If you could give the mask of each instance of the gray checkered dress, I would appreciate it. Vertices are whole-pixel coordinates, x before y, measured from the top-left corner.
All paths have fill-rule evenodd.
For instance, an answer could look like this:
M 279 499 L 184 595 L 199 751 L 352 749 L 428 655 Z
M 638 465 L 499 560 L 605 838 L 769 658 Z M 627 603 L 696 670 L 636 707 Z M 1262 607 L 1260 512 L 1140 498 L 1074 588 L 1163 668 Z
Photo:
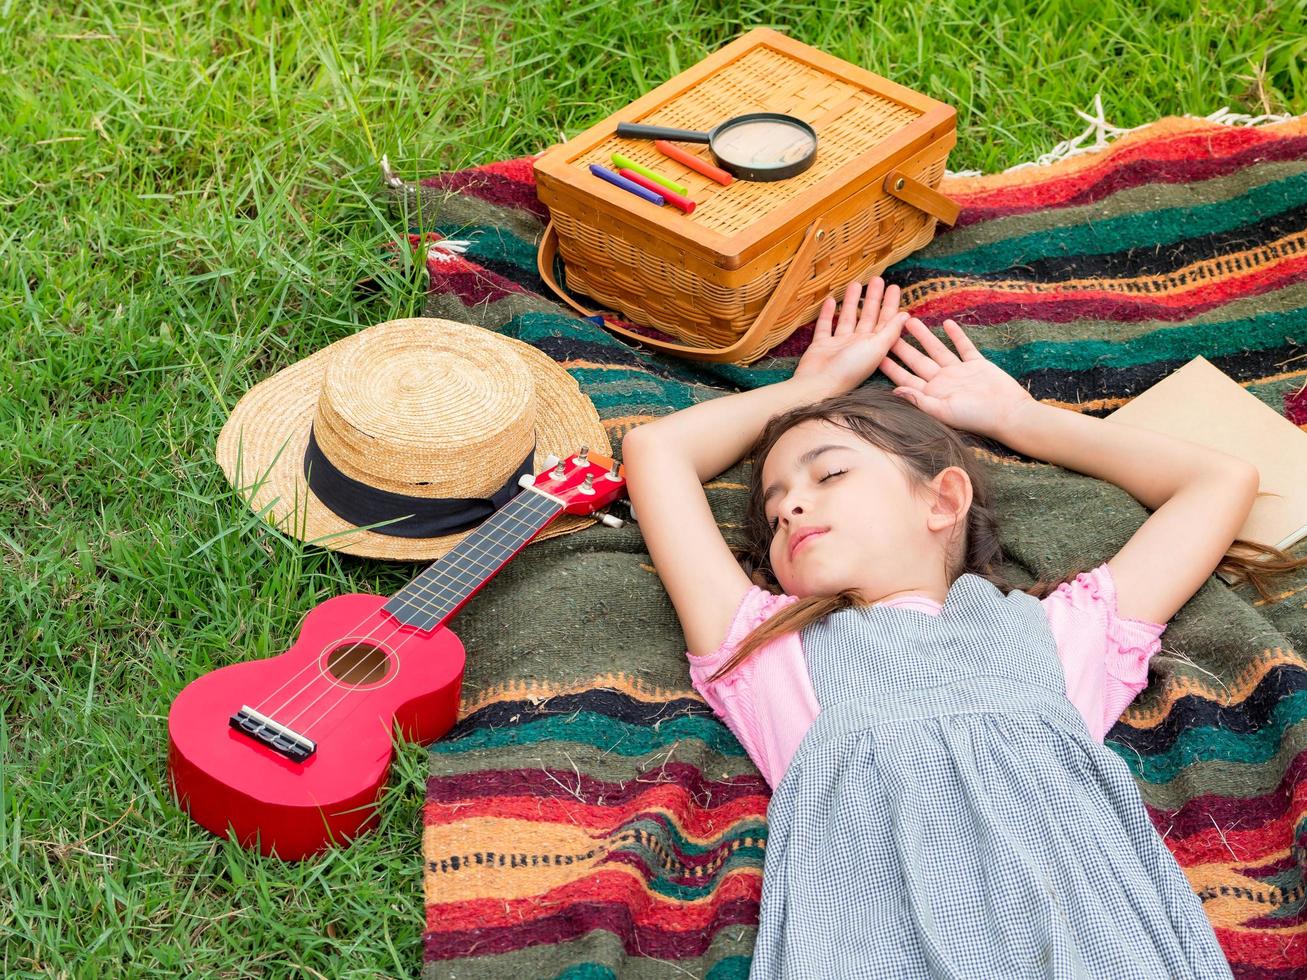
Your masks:
M 801 640 L 821 710 L 772 798 L 759 930 L 750 978 L 1028 977 L 1187 978 L 1232 976 L 1197 896 L 1154 829 L 1126 764 L 1092 737 L 1067 696 L 1053 638 L 1040 601 L 1020 591 L 1006 596 L 983 578 L 966 574 L 953 583 L 939 616 L 906 608 L 868 607 L 839 612 L 802 631 Z

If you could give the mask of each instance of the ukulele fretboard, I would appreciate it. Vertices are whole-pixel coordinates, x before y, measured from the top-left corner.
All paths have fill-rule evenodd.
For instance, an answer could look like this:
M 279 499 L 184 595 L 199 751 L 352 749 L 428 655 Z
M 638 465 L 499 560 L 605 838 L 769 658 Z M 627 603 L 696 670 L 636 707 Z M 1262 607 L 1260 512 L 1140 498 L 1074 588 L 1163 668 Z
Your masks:
M 564 505 L 553 497 L 528 489 L 520 493 L 473 531 L 453 549 L 392 596 L 383 608 L 402 623 L 424 630 L 434 629 L 446 620 L 483 584 L 495 574 L 520 549 L 562 511 Z

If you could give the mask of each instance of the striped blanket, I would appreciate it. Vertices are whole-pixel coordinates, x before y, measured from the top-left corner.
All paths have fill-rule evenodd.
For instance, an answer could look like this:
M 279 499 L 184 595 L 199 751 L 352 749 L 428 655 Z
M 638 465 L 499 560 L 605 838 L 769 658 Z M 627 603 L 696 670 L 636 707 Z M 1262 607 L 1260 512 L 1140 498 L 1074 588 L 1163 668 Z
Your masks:
M 465 610 L 456 625 L 470 653 L 460 722 L 432 751 L 423 833 L 426 977 L 745 977 L 751 960 L 766 839 L 767 787 L 738 744 L 689 685 L 679 628 L 634 527 L 590 530 L 533 546 Z M 964 206 L 958 226 L 888 272 L 911 308 L 932 324 L 949 315 L 968 327 L 978 346 L 1041 399 L 1081 412 L 1104 415 L 1199 353 L 1300 425 L 1307 417 L 1307 118 L 1244 129 L 1189 119 L 1163 119 L 1090 154 L 992 176 L 951 178 L 944 189 Z M 1211 579 L 1171 623 L 1145 691 L 1108 735 L 1109 745 L 1131 766 L 1155 824 L 1199 895 L 1238 977 L 1286 978 L 1307 972 L 1307 662 L 1307 575 L 1291 575 L 1270 601 Z M 529 159 L 519 159 L 388 187 L 391 208 L 429 241 L 427 314 L 477 322 L 532 343 L 562 363 L 594 401 L 616 445 L 627 428 L 705 398 L 786 377 L 811 335 L 805 328 L 751 368 L 702 365 L 655 357 L 618 342 L 595 323 L 569 316 L 545 296 L 534 269 L 535 245 L 547 215 L 534 196 Z M 1146 515 L 1125 493 L 1098 481 L 999 453 L 989 459 L 1012 579 L 1023 582 L 1098 563 L 1120 547 Z M 745 471 L 741 465 L 708 484 L 707 493 L 727 540 L 738 541 Z

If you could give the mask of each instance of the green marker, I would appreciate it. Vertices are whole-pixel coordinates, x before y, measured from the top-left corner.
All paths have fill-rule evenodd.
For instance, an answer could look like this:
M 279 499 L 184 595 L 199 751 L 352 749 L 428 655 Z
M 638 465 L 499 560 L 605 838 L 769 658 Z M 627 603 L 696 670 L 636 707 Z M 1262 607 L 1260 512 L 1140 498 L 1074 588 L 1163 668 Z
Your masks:
M 611 161 L 619 168 L 626 168 L 636 172 L 656 182 L 681 195 L 688 195 L 688 189 L 684 186 L 665 177 L 642 165 L 637 163 L 622 155 L 614 153 Z

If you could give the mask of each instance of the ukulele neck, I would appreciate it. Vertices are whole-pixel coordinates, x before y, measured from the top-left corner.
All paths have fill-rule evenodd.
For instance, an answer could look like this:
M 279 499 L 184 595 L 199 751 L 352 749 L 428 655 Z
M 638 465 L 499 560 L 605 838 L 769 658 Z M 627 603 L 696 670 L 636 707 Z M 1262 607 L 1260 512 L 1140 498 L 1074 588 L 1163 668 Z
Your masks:
M 434 630 L 454 616 L 457 611 L 519 551 L 564 510 L 563 501 L 529 488 L 521 492 L 474 530 L 455 547 L 391 597 L 383 609 L 400 622 L 424 631 Z

